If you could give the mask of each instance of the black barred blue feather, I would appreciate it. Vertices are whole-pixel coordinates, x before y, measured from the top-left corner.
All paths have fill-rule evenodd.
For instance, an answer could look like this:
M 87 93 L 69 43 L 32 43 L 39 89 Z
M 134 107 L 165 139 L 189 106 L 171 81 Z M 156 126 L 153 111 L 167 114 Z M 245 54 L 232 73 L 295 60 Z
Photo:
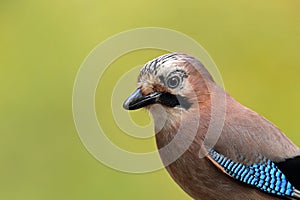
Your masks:
M 234 178 L 247 184 L 255 187 L 265 192 L 279 196 L 292 197 L 295 195 L 295 189 L 293 185 L 288 181 L 286 177 L 282 172 L 276 165 L 275 163 L 269 160 L 265 159 L 262 163 L 249 165 L 249 166 L 239 163 L 237 163 L 219 153 L 212 149 L 209 152 L 209 154 L 213 160 L 217 162 L 225 171 L 227 173 Z

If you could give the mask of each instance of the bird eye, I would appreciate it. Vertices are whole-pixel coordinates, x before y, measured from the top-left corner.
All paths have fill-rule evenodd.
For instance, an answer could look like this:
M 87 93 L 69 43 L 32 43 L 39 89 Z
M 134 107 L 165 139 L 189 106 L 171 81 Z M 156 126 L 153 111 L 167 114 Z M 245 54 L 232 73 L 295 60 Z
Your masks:
M 176 86 L 177 88 L 180 82 L 180 77 L 176 76 L 173 76 L 167 80 L 167 86 L 172 89 L 176 88 Z

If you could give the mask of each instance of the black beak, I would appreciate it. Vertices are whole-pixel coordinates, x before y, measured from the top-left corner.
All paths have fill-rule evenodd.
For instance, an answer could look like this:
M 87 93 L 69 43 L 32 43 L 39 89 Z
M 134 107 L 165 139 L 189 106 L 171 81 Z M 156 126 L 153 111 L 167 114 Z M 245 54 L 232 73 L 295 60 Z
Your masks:
M 129 110 L 133 110 L 141 108 L 151 104 L 157 103 L 162 93 L 158 92 L 155 92 L 147 95 L 143 95 L 140 88 L 139 87 L 136 91 L 127 98 L 123 105 L 123 108 Z
M 163 105 L 168 107 L 172 107 L 179 106 L 187 110 L 188 109 L 190 108 L 192 104 L 188 101 L 188 99 L 179 95 L 174 95 L 167 92 L 154 92 L 147 95 L 143 95 L 140 88 L 138 88 L 134 93 L 129 96 L 123 104 L 123 108 L 129 110 L 135 110 L 152 104 L 159 103 Z

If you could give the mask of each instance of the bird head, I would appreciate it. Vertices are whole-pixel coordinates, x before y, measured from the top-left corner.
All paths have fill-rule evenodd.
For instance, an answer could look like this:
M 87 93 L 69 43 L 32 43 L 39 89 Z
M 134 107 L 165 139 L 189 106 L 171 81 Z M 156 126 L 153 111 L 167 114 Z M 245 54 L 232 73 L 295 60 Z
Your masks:
M 189 55 L 181 53 L 173 53 L 169 54 L 163 55 L 152 60 L 145 64 L 141 70 L 138 77 L 137 89 L 130 95 L 124 103 L 123 107 L 128 110 L 133 110 L 143 108 L 149 109 L 153 116 L 156 124 L 164 120 L 178 121 L 182 114 L 187 112 L 191 113 L 199 111 L 199 106 L 209 100 L 209 86 L 213 81 L 213 79 L 209 73 L 205 68 L 200 61 Z

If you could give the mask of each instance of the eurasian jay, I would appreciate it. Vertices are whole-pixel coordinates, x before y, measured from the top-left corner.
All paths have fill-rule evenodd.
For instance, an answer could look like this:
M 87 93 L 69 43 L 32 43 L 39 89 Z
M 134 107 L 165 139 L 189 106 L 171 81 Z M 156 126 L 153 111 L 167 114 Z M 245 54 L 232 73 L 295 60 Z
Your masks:
M 181 141 L 171 148 L 167 154 L 160 154 L 161 158 L 168 172 L 178 185 L 194 199 L 229 199 L 251 199 L 255 200 L 270 199 L 300 199 L 300 152 L 298 147 L 283 133 L 277 127 L 260 115 L 239 103 L 214 82 L 213 78 L 200 61 L 189 55 L 181 53 L 172 53 L 155 58 L 144 65 L 138 77 L 138 88 L 123 104 L 124 109 L 133 110 L 145 107 L 150 111 L 154 119 L 156 133 L 155 137 L 158 150 L 171 143 L 177 134 L 182 134 Z M 224 123 L 219 136 L 215 144 L 206 143 L 205 139 L 212 116 L 219 113 L 211 113 L 212 108 L 225 111 Z M 178 151 L 190 140 L 190 144 L 177 160 L 169 164 L 169 158 L 173 153 Z M 226 102 L 224 109 L 219 105 L 212 102 L 212 98 L 224 98 Z M 196 121 L 198 125 L 195 131 L 191 124 Z M 165 115 L 160 114 L 163 108 Z

